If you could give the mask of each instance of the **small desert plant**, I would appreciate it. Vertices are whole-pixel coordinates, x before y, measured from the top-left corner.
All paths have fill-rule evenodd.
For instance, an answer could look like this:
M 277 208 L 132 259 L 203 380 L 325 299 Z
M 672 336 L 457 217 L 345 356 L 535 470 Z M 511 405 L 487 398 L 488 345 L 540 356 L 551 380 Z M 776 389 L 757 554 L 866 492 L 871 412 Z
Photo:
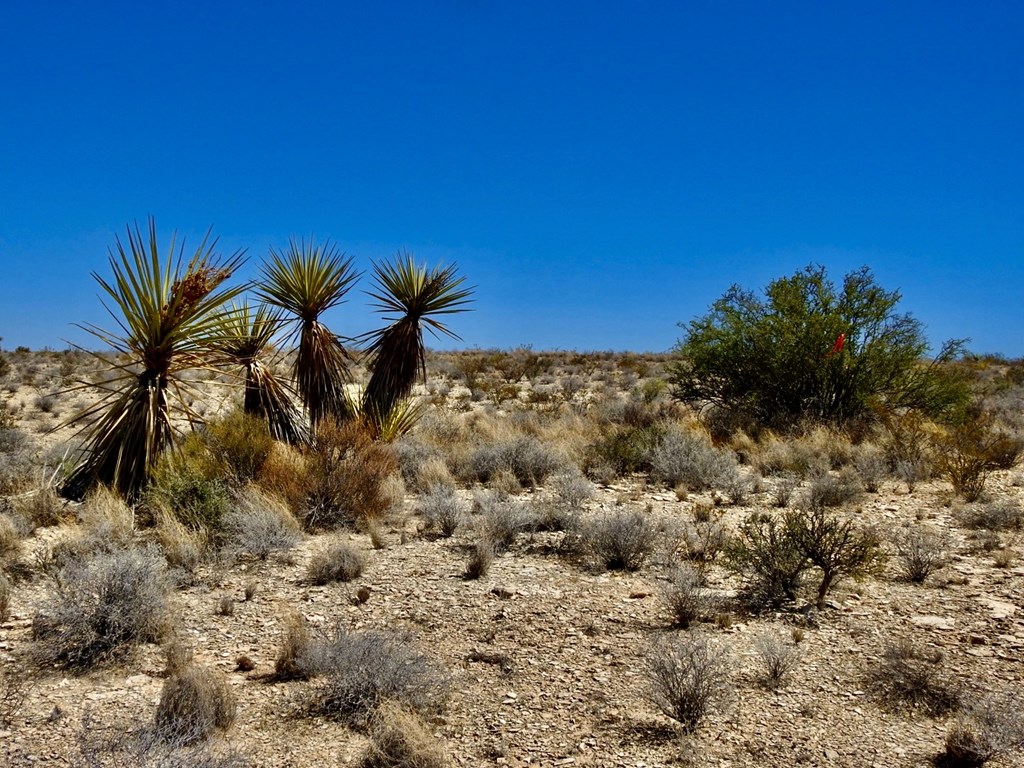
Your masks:
M 595 492 L 594 485 L 578 469 L 572 469 L 558 473 L 552 478 L 549 484 L 552 490 L 556 504 L 574 511 L 582 509 L 586 502 L 592 498 Z
M 13 719 L 21 710 L 27 691 L 24 674 L 13 674 L 6 668 L 0 665 L 0 728 L 6 729 L 10 727 Z
M 112 730 L 106 722 L 103 727 L 95 727 L 92 712 L 86 709 L 76 741 L 80 762 L 73 763 L 84 768 L 123 768 L 130 766 L 137 768 L 251 768 L 252 764 L 247 757 L 233 748 L 215 740 L 205 740 L 182 743 L 161 733 L 158 728 L 133 720 L 128 723 L 118 723 Z M 185 741 L 190 741 L 189 735 L 185 734 Z
M 284 620 L 284 634 L 275 661 L 274 679 L 282 681 L 306 679 L 318 673 L 320 666 L 318 659 L 317 644 L 310 632 L 303 617 L 297 613 L 289 613 Z
M 956 708 L 960 698 L 959 687 L 945 678 L 939 670 L 943 657 L 942 651 L 924 649 L 903 638 L 888 645 L 885 649 L 881 660 L 867 672 L 866 679 L 868 685 L 882 702 L 891 707 L 908 707 L 922 711 L 934 717 Z
M 670 612 L 674 625 L 687 630 L 694 623 L 714 616 L 719 602 L 712 592 L 704 586 L 700 575 L 694 568 L 683 565 L 670 572 L 668 583 L 663 591 L 663 598 Z
M 543 485 L 548 476 L 564 468 L 566 460 L 532 435 L 520 435 L 512 438 L 504 439 L 479 446 L 474 452 L 470 460 L 473 473 L 480 482 L 487 482 L 503 470 L 511 472 L 521 485 L 533 487 Z
M 754 608 L 781 606 L 783 602 L 795 600 L 804 575 L 809 566 L 807 557 L 789 534 L 787 527 L 778 517 L 763 513 L 755 513 L 745 519 L 727 550 L 727 565 L 733 570 L 745 575 L 749 581 L 746 589 L 748 600 Z
M 784 473 L 778 477 L 773 486 L 772 491 L 772 502 L 773 506 L 783 508 L 788 506 L 799 483 L 799 479 L 795 475 Z
M 487 575 L 496 555 L 495 544 L 488 536 L 482 536 L 471 549 L 465 572 L 466 579 L 478 579 Z
M 171 513 L 181 522 L 191 529 L 215 532 L 220 530 L 223 517 L 231 507 L 230 489 L 225 479 L 212 474 L 207 474 L 204 469 L 181 455 L 164 457 L 154 472 L 154 482 L 145 490 L 142 507 L 151 511 L 155 518 L 162 512 Z
M 21 551 L 22 547 L 21 535 L 14 521 L 6 515 L 0 515 L 0 566 L 6 562 L 17 558 Z
M 453 489 L 443 486 L 435 486 L 421 497 L 420 508 L 429 529 L 438 531 L 445 538 L 451 537 L 462 523 L 465 517 L 463 506 L 455 494 Z
M 476 501 L 480 509 L 479 526 L 482 536 L 489 539 L 493 544 L 496 552 L 504 552 L 513 546 L 518 535 L 529 529 L 530 519 L 523 507 L 515 502 L 492 493 L 485 493 L 476 495 Z
M 808 509 L 793 510 L 786 514 L 785 523 L 787 534 L 804 557 L 821 571 L 822 576 L 817 592 L 817 609 L 824 610 L 827 594 L 841 578 L 852 577 L 857 578 L 879 572 L 885 560 L 880 538 L 874 531 L 856 527 L 851 520 L 844 520 L 829 514 L 822 506 Z
M 447 676 L 415 647 L 409 635 L 379 631 L 344 632 L 339 629 L 323 648 L 321 663 L 325 680 L 310 693 L 308 708 L 312 713 L 357 724 L 365 724 L 380 705 L 387 701 L 394 702 L 418 713 L 436 712 L 442 709 L 446 701 L 448 690 Z
M 862 490 L 859 480 L 854 473 L 842 472 L 836 475 L 825 474 L 813 479 L 808 485 L 806 494 L 805 505 L 811 507 L 838 507 L 853 501 L 861 494 Z
M 168 564 L 171 568 L 190 575 L 206 555 L 208 540 L 204 532 L 193 531 L 168 512 L 162 512 L 158 517 L 156 529 L 157 540 Z
M 339 424 L 330 419 L 324 419 L 317 429 L 308 463 L 308 475 L 311 486 L 306 496 L 304 525 L 310 529 L 332 528 L 344 523 L 364 522 L 382 517 L 395 501 L 388 493 L 388 478 L 398 471 L 397 459 L 389 447 L 373 441 L 366 429 L 357 421 Z
M 951 427 L 934 439 L 936 454 L 936 468 L 939 474 L 950 481 L 956 494 L 968 501 L 975 501 L 981 497 L 988 476 L 993 470 L 1003 468 L 1008 464 L 1012 466 L 1020 449 L 1017 441 L 1006 433 L 996 430 L 991 424 L 991 419 L 983 416 Z M 1012 459 L 1007 459 L 1007 454 L 1012 454 Z
M 680 723 L 685 732 L 692 732 L 709 712 L 723 708 L 730 697 L 729 664 L 726 653 L 711 643 L 707 637 L 699 634 L 665 638 L 653 646 L 649 655 L 650 700 L 663 714 Z
M 931 471 L 929 464 L 924 458 L 919 458 L 911 457 L 898 460 L 895 469 L 896 476 L 906 484 L 908 492 L 912 494 L 918 483 L 928 479 Z
M 222 538 L 227 548 L 261 559 L 266 559 L 270 554 L 289 550 L 301 541 L 302 537 L 300 526 L 285 504 L 275 496 L 266 493 L 254 486 L 248 486 L 239 493 L 232 508 L 224 516 L 222 522 Z
M 719 555 L 729 545 L 729 535 L 719 518 L 715 517 L 707 520 L 699 521 L 684 526 L 682 536 L 682 543 L 683 555 L 702 573 L 717 559 Z
M 5 622 L 9 619 L 10 613 L 10 605 L 12 590 L 12 585 L 10 580 L 0 571 L 0 624 Z
M 754 647 L 759 664 L 757 677 L 760 684 L 770 690 L 777 690 L 786 685 L 800 659 L 800 655 L 795 645 L 789 645 L 772 636 L 766 635 L 759 635 L 754 642 Z
M 242 411 L 236 410 L 221 419 L 210 422 L 200 436 L 221 475 L 225 474 L 236 484 L 243 484 L 256 479 L 273 448 L 274 440 L 265 421 L 258 417 Z
M 359 764 L 359 768 L 445 768 L 449 763 L 440 744 L 431 734 L 417 715 L 396 704 L 386 702 L 377 709 L 370 722 L 368 747 Z
M 322 585 L 335 581 L 348 582 L 360 576 L 365 568 L 365 559 L 362 553 L 351 544 L 339 539 L 330 543 L 323 549 L 314 555 L 307 568 L 306 577 L 311 584 Z
M 634 509 L 614 512 L 588 522 L 583 527 L 581 533 L 586 548 L 604 567 L 613 570 L 637 571 L 641 568 L 654 549 L 658 533 L 657 527 L 651 519 L 650 508 L 645 512 Z
M 724 487 L 728 483 L 733 481 L 737 472 L 737 460 L 732 453 L 716 449 L 704 433 L 675 427 L 668 430 L 654 447 L 651 457 L 651 478 L 672 487 L 683 485 L 693 491 Z
M 1011 499 L 1004 499 L 985 503 L 977 503 L 966 507 L 957 516 L 960 522 L 966 527 L 973 529 L 982 529 L 990 531 L 1020 530 L 1024 525 L 1024 511 L 1018 501 Z
M 352 260 L 339 253 L 331 243 L 320 244 L 290 241 L 287 251 L 279 252 L 271 249 L 268 261 L 263 265 L 258 294 L 263 301 L 294 316 L 297 325 L 298 349 L 293 362 L 293 373 L 299 395 L 312 425 L 316 429 L 328 417 L 343 422 L 354 414 L 344 386 L 350 381 L 349 363 L 350 357 L 339 338 L 320 321 L 320 316 L 327 310 L 340 303 L 359 276 L 352 268 Z
M 877 493 L 881 482 L 889 473 L 888 463 L 884 451 L 878 447 L 870 444 L 866 444 L 859 447 L 854 456 L 853 464 L 865 490 L 870 493 Z
M 1022 715 L 1019 697 L 1011 694 L 989 696 L 969 701 L 958 715 L 948 732 L 943 753 L 936 758 L 935 763 L 938 768 L 978 768 L 992 760 L 1009 756 L 1024 749 L 1024 715 Z
M 923 584 L 931 574 L 945 566 L 947 557 L 945 541 L 939 534 L 922 529 L 911 529 L 898 535 L 894 543 L 903 576 L 913 584 Z
M 236 700 L 224 676 L 217 671 L 191 663 L 183 669 L 175 671 L 165 680 L 155 719 L 157 732 L 166 740 L 179 744 L 190 744 L 207 738 L 217 729 L 228 729 L 234 720 L 236 711 Z
M 87 562 L 73 560 L 63 568 L 55 584 L 56 591 L 34 621 L 37 637 L 34 653 L 40 662 L 74 670 L 83 670 L 125 656 L 136 644 L 158 639 L 167 627 L 169 618 L 168 585 L 162 561 L 147 552 L 125 550 L 98 556 Z

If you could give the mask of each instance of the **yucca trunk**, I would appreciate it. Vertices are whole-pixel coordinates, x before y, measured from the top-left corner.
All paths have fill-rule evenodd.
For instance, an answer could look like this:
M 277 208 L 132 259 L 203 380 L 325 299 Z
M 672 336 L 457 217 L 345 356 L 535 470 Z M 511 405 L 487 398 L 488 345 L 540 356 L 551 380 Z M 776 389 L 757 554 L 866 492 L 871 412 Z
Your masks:
M 307 442 L 307 432 L 303 425 L 299 414 L 287 391 L 268 366 L 258 359 L 253 359 L 244 364 L 245 372 L 245 387 L 243 403 L 244 412 L 265 421 L 272 437 L 279 441 L 294 445 Z
M 411 394 L 418 374 L 425 377 L 425 356 L 423 340 L 418 317 L 409 316 L 394 324 L 381 333 L 371 375 L 364 394 L 364 408 L 374 419 L 383 420 L 388 416 L 399 402 Z
M 348 368 L 349 356 L 337 336 L 317 320 L 305 320 L 302 324 L 299 347 L 294 366 L 294 373 L 299 394 L 305 405 L 310 423 L 314 430 L 322 422 L 329 417 L 341 422 L 349 420 L 353 416 L 346 393 L 345 386 L 350 379 Z

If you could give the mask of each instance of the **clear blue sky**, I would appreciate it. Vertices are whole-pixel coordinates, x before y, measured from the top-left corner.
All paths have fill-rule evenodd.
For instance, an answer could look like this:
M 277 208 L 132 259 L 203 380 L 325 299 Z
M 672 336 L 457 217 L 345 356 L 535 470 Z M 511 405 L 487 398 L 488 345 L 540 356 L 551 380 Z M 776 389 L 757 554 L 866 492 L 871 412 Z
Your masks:
M 194 240 L 211 225 L 225 249 L 249 248 L 249 273 L 270 248 L 301 234 L 333 239 L 363 267 L 404 247 L 429 262 L 454 260 L 477 288 L 475 312 L 452 319 L 466 346 L 666 350 L 680 337 L 678 324 L 702 312 L 734 282 L 753 289 L 814 261 L 836 276 L 867 263 L 884 287 L 903 291 L 903 307 L 924 322 L 931 340 L 971 336 L 971 350 L 1024 356 L 1024 4 L 1017 2 L 713 2 L 436 0 L 417 2 L 16 2 L 4 3 L 0 43 L 0 332 L 4 349 L 86 340 L 74 322 L 104 321 L 91 271 L 107 274 L 106 250 L 128 222 L 152 214 L 164 238 L 174 229 Z M 342 335 L 356 335 L 375 325 L 362 295 L 355 295 L 327 320 Z

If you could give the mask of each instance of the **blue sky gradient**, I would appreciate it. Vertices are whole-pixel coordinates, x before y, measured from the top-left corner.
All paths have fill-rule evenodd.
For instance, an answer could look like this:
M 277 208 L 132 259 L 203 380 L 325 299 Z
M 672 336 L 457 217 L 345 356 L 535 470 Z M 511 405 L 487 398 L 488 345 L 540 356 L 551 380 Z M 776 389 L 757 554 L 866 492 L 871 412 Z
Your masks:
M 164 241 L 176 230 L 194 244 L 211 225 L 224 251 L 248 248 L 247 277 L 269 250 L 302 235 L 335 240 L 363 269 L 405 247 L 427 262 L 456 261 L 476 290 L 475 312 L 451 319 L 465 346 L 666 350 L 680 337 L 679 323 L 700 314 L 734 282 L 754 289 L 810 263 L 824 264 L 835 278 L 866 263 L 884 287 L 903 292 L 902 308 L 922 320 L 932 341 L 970 336 L 972 351 L 1024 356 L 1021 316 L 1024 266 L 1024 5 L 1013 2 L 557 2 L 458 0 L 407 2 L 76 2 L 7 4 L 0 32 L 0 334 L 5 348 L 88 342 L 74 322 L 106 324 L 91 271 L 108 276 L 107 250 L 129 222 L 153 215 Z M 326 319 L 337 333 L 354 336 L 377 325 L 364 296 L 355 294 Z

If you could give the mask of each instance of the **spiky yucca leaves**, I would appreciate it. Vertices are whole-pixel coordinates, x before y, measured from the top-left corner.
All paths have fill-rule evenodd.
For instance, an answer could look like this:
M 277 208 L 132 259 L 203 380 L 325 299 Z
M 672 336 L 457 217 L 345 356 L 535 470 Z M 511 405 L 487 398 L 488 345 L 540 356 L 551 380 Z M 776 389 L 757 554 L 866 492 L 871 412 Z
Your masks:
M 232 306 L 224 315 L 222 330 L 217 350 L 233 364 L 241 367 L 244 374 L 244 412 L 267 422 L 271 436 L 280 441 L 295 445 L 306 442 L 309 435 L 286 385 L 274 375 L 271 363 L 266 357 L 271 341 L 283 324 L 282 312 L 261 304 L 253 313 L 247 303 Z
M 318 320 L 325 310 L 342 302 L 346 293 L 359 276 L 352 268 L 352 260 L 340 253 L 329 243 L 320 244 L 290 241 L 287 251 L 280 253 L 271 249 L 268 262 L 263 265 L 258 294 L 262 300 L 295 315 L 298 322 L 298 351 L 294 363 L 294 378 L 309 419 L 314 428 L 326 417 L 330 416 L 343 421 L 351 417 L 344 386 L 349 382 L 349 356 L 340 339 Z
M 392 324 L 366 335 L 368 343 L 366 350 L 371 358 L 372 374 L 364 394 L 364 411 L 374 422 L 385 423 L 398 402 L 410 395 L 418 373 L 426 378 L 425 349 L 422 330 L 424 325 L 436 336 L 445 335 L 455 339 L 460 338 L 436 319 L 437 315 L 453 314 L 467 310 L 471 289 L 461 289 L 464 278 L 456 275 L 456 266 L 427 268 L 415 263 L 411 253 L 398 253 L 392 263 L 373 264 L 377 291 L 367 292 L 375 301 L 375 305 Z
M 149 220 L 147 241 L 137 226 L 128 228 L 127 249 L 118 237 L 115 251 L 108 256 L 113 276 L 112 282 L 92 273 L 113 305 L 104 304 L 119 326 L 119 331 L 108 331 L 89 324 L 81 327 L 120 354 L 112 366 L 115 376 L 103 386 L 107 393 L 97 404 L 72 418 L 69 423 L 83 423 L 86 437 L 82 460 L 61 488 L 62 496 L 79 500 L 96 484 L 106 484 L 130 499 L 135 498 L 146 484 L 163 449 L 173 441 L 172 408 L 177 408 L 187 419 L 195 419 L 185 397 L 185 386 L 178 375 L 185 369 L 204 366 L 209 345 L 220 324 L 220 307 L 243 289 L 221 287 L 242 262 L 240 251 L 222 261 L 214 252 L 216 241 L 207 234 L 186 263 L 183 243 L 178 249 L 173 235 L 166 260 L 160 257 L 154 219 Z

